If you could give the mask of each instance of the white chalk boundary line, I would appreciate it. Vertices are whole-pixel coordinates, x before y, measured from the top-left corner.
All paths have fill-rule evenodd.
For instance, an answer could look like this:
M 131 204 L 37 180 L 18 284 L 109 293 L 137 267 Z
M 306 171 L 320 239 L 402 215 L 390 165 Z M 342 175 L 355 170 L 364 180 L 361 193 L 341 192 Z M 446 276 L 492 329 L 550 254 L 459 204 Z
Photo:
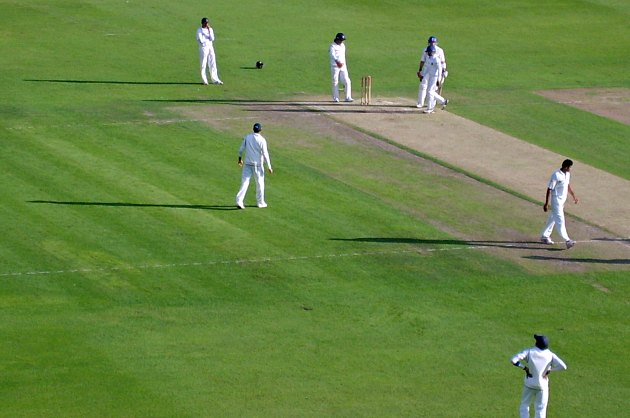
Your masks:
M 74 274 L 105 273 L 109 272 L 139 270 L 213 266 L 220 265 L 237 265 L 278 262 L 342 258 L 347 257 L 357 257 L 387 255 L 414 254 L 426 254 L 430 253 L 495 248 L 520 248 L 526 246 L 532 249 L 564 248 L 558 244 L 549 246 L 541 243 L 523 242 L 515 242 L 513 243 L 503 243 L 499 246 L 492 244 L 485 245 L 481 244 L 475 245 L 439 248 L 418 248 L 406 250 L 377 251 L 314 255 L 275 257 L 265 257 L 245 259 L 220 260 L 201 262 L 175 263 L 163 264 L 142 264 L 117 267 L 102 267 L 44 271 L 35 271 L 0 273 L 0 277 L 17 277 Z M 583 240 L 576 243 L 604 243 L 608 241 L 596 240 Z M 613 238 L 610 242 L 617 242 Z
M 91 273 L 103 273 L 121 271 L 162 269 L 188 267 L 198 267 L 222 265 L 238 265 L 277 262 L 343 258 L 346 257 L 357 257 L 381 255 L 418 254 L 447 251 L 457 251 L 475 249 L 489 248 L 488 246 L 478 245 L 473 246 L 468 246 L 444 248 L 412 249 L 406 250 L 360 252 L 299 256 L 271 257 L 266 257 L 217 261 L 179 263 L 163 264 L 142 264 L 119 267 L 113 267 L 87 268 L 60 270 L 0 273 L 0 277 L 42 276 L 47 275 L 51 275 Z
M 202 123 L 210 121 L 232 120 L 257 119 L 252 116 L 250 117 L 246 116 L 244 117 L 209 118 L 172 119 L 163 119 L 141 120 L 114 122 L 106 122 L 98 124 L 96 126 L 117 126 L 142 125 L 165 125 L 191 123 Z M 95 126 L 94 124 L 84 123 L 86 124 L 71 124 L 49 125 L 45 124 L 37 125 L 27 125 L 6 127 L 5 129 L 18 131 L 23 130 L 31 130 L 45 128 L 74 128 L 84 126 Z

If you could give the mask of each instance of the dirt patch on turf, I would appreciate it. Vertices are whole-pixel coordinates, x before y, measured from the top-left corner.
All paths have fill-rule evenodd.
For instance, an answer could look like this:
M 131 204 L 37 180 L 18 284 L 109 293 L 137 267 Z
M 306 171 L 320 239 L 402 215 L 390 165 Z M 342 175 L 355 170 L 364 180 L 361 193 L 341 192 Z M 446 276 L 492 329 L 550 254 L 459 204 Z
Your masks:
M 581 109 L 586 111 L 630 125 L 630 89 L 626 88 L 617 88 L 597 89 L 586 88 L 582 89 L 550 90 L 535 92 L 538 94 L 557 102 Z
M 453 222 L 428 221 L 425 215 L 400 203 L 401 208 L 447 232 L 457 239 L 444 241 L 426 241 L 421 237 L 404 241 L 422 252 L 428 248 L 459 247 L 485 251 L 510 259 L 531 272 L 630 269 L 630 226 L 625 208 L 630 204 L 630 199 L 618 195 L 615 190 L 630 189 L 630 182 L 575 161 L 573 182 L 575 190 L 582 200 L 580 204 L 567 206 L 567 212 L 585 220 L 569 219 L 568 228 L 573 238 L 578 240 L 578 246 L 567 252 L 560 243 L 551 247 L 538 243 L 538 235 L 546 217 L 538 203 L 544 198 L 548 176 L 566 158 L 444 111 L 429 115 L 421 114 L 411 101 L 400 98 L 376 100 L 373 106 L 366 107 L 355 104 L 334 104 L 322 98 L 301 98 L 295 101 L 263 102 L 227 101 L 221 104 L 180 107 L 172 109 L 191 119 L 206 122 L 215 129 L 234 134 L 235 148 L 254 121 L 263 121 L 269 138 L 307 148 L 316 146 L 300 136 L 301 131 L 359 146 L 377 147 L 395 158 L 412 159 L 420 171 L 456 179 L 466 184 L 469 194 L 455 198 L 468 200 L 473 205 L 487 205 L 489 213 L 497 213 L 484 219 L 466 218 L 465 214 L 453 213 Z M 367 242 L 385 244 L 382 237 L 358 238 Z M 514 225 L 531 225 L 531 230 L 525 233 Z

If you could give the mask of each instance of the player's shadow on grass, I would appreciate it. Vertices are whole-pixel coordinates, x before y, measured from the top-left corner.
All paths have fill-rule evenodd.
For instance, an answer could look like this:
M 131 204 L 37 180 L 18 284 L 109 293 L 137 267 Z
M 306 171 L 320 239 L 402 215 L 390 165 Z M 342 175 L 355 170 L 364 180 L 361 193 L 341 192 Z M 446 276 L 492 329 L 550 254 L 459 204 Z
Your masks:
M 187 209 L 208 210 L 237 210 L 238 208 L 234 205 L 196 205 L 174 204 L 161 204 L 139 203 L 117 202 L 96 202 L 74 201 L 61 201 L 39 200 L 26 201 L 29 203 L 42 204 L 61 205 L 84 206 L 122 207 L 147 208 Z
M 553 249 L 548 246 L 537 241 L 501 241 L 479 240 L 434 239 L 405 238 L 391 237 L 363 237 L 361 238 L 330 238 L 330 240 L 341 241 L 364 242 L 391 244 L 435 245 L 465 246 L 472 247 L 494 247 L 514 249 Z
M 131 85 L 200 85 L 203 83 L 197 82 L 172 82 L 150 81 L 130 81 L 108 80 L 84 80 L 62 79 L 25 79 L 22 81 L 31 82 L 60 83 L 88 84 L 108 84 Z
M 577 263 L 582 263 L 605 264 L 613 264 L 630 265 L 630 259 L 609 259 L 587 258 L 572 258 L 560 257 L 538 256 L 525 256 L 524 258 L 541 261 L 555 261 Z

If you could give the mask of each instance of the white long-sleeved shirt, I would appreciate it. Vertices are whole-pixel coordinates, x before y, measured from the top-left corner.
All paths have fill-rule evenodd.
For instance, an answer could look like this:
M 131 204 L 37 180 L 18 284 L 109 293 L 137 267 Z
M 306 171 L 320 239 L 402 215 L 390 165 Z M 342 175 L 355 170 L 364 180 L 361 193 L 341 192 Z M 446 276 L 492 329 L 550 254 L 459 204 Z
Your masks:
M 272 168 L 265 138 L 260 133 L 253 133 L 246 135 L 239 149 L 239 157 L 242 157 L 243 153 L 245 153 L 245 158 L 244 163 L 248 165 L 257 166 L 262 166 L 265 161 L 269 170 Z
M 548 349 L 542 350 L 537 347 L 532 347 L 514 355 L 511 360 L 513 364 L 525 361 L 532 377 L 525 376 L 524 381 L 525 386 L 536 389 L 548 389 L 548 378 L 544 376 L 549 371 L 559 371 L 568 369 L 566 364 L 554 353 Z
M 565 173 L 558 169 L 551 176 L 548 184 L 548 188 L 552 191 L 551 193 L 553 198 L 559 203 L 563 203 L 566 201 L 568 194 L 568 190 L 570 182 L 570 172 Z
M 333 42 L 330 47 L 329 51 L 330 59 L 330 63 L 332 67 L 336 67 L 338 61 L 339 62 L 343 63 L 345 67 L 346 62 L 346 58 L 345 54 L 346 48 L 344 43 L 338 44 Z
M 201 47 L 212 46 L 212 43 L 215 39 L 214 30 L 209 26 L 205 28 L 201 27 L 197 29 L 197 41 Z

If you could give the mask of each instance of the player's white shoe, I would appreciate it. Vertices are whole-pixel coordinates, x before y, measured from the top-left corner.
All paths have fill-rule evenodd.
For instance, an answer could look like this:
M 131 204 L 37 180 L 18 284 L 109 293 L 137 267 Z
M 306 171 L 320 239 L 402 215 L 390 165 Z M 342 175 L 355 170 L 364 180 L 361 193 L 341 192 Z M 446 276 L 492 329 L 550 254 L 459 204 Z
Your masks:
M 351 98 L 347 98 L 346 97 L 345 102 L 352 102 L 355 100 Z
M 444 110 L 448 104 L 449 102 L 448 98 L 447 100 L 446 98 L 444 102 L 442 105 L 442 110 Z
M 333 102 L 338 103 L 339 103 L 339 98 L 333 98 Z
M 542 244 L 552 245 L 556 243 L 553 241 L 548 237 L 542 236 L 540 240 Z
M 577 241 L 571 240 L 567 240 L 566 243 L 566 248 L 569 249 L 575 246 L 576 242 Z
M 258 208 L 267 208 L 268 206 L 267 204 L 263 202 L 263 203 L 258 204 Z

